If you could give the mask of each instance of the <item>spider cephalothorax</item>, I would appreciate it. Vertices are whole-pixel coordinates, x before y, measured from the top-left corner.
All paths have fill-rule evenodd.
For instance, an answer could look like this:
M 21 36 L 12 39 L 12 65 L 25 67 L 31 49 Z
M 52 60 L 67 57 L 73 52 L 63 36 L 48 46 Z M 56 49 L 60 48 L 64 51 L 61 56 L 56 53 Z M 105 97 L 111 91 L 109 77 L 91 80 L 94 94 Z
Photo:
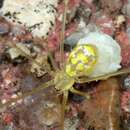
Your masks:
M 75 77 L 81 76 L 84 75 L 86 76 L 90 74 L 94 68 L 94 66 L 97 60 L 97 52 L 96 48 L 92 45 L 80 45 L 76 46 L 70 54 L 68 58 L 67 62 L 65 66 L 65 69 L 62 70 L 57 72 L 57 74 L 55 76 L 55 82 L 56 86 L 54 87 L 58 90 L 62 90 L 60 91 L 66 90 L 70 90 L 72 87 L 75 81 Z

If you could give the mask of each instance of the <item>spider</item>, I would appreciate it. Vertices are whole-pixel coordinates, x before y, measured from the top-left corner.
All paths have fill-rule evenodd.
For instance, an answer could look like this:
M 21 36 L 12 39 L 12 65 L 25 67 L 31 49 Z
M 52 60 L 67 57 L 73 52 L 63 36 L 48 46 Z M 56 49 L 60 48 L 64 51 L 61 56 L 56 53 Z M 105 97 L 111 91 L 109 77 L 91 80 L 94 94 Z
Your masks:
M 60 53 L 61 55 L 61 63 L 59 69 L 56 65 L 55 62 L 49 52 L 49 57 L 53 66 L 55 69 L 55 70 L 52 74 L 52 80 L 42 84 L 36 88 L 35 88 L 31 91 L 20 96 L 12 100 L 11 100 L 3 105 L 3 104 L 0 106 L 7 106 L 11 104 L 12 102 L 16 102 L 17 100 L 22 99 L 30 95 L 37 93 L 46 88 L 52 85 L 54 85 L 56 90 L 61 94 L 63 95 L 62 105 L 61 122 L 61 130 L 64 130 L 64 124 L 65 108 L 68 98 L 69 91 L 72 91 L 70 92 L 75 93 L 85 97 L 88 99 L 91 98 L 89 94 L 82 92 L 77 90 L 73 87 L 74 83 L 81 83 L 90 82 L 98 80 L 103 80 L 113 76 L 121 75 L 122 74 L 128 73 L 130 72 L 130 68 L 120 70 L 116 72 L 101 76 L 93 78 L 88 78 L 89 75 L 93 70 L 98 59 L 98 55 L 97 48 L 93 45 L 89 44 L 85 45 L 77 45 L 70 53 L 66 63 L 64 63 L 63 55 L 64 53 L 64 35 L 66 18 L 66 14 L 68 1 L 65 0 L 65 8 L 63 20 L 63 25 L 61 35 Z M 26 52 L 22 49 L 16 44 L 15 47 L 29 59 L 34 61 L 36 64 L 40 66 L 40 64 L 32 59 Z
M 64 124 L 65 110 L 68 99 L 69 91 L 76 94 L 83 96 L 87 99 L 89 100 L 91 97 L 90 95 L 84 92 L 78 90 L 73 87 L 74 84 L 77 83 L 88 83 L 94 81 L 100 80 L 104 80 L 110 77 L 120 75 L 125 74 L 130 72 L 130 68 L 123 69 L 116 72 L 101 76 L 92 78 L 88 78 L 89 74 L 90 75 L 94 68 L 96 63 L 97 63 L 98 57 L 97 48 L 93 45 L 88 44 L 86 45 L 77 45 L 70 53 L 66 62 L 59 68 L 54 65 L 55 64 L 50 54 L 49 56 L 50 58 L 54 68 L 55 68 L 55 71 L 51 73 L 51 75 L 53 78 L 49 81 L 48 81 L 33 89 L 32 91 L 25 93 L 22 95 L 16 98 L 11 100 L 8 102 L 4 104 L 1 104 L 1 108 L 3 106 L 9 106 L 12 102 L 16 102 L 17 100 L 22 99 L 28 96 L 35 94 L 48 87 L 54 85 L 55 87 L 55 88 L 60 95 L 63 95 L 62 103 L 61 124 L 61 130 L 64 130 Z M 35 61 L 36 64 L 40 66 L 39 62 L 38 62 L 34 60 L 21 48 L 16 44 L 15 47 L 29 59 Z

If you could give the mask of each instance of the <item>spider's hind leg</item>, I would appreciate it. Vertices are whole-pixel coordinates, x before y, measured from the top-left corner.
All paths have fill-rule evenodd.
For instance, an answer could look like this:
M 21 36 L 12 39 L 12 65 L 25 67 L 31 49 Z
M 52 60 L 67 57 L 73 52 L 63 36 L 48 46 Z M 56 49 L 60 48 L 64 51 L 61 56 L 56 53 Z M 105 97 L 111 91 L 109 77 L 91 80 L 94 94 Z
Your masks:
M 76 90 L 73 86 L 70 90 L 71 92 L 77 94 L 86 98 L 86 99 L 90 99 L 90 95 L 84 92 L 82 92 L 78 90 Z
M 64 126 L 65 112 L 65 108 L 67 103 L 68 97 L 68 91 L 64 91 L 63 94 L 63 98 L 62 105 L 61 110 L 62 108 L 61 113 L 61 130 L 64 130 Z

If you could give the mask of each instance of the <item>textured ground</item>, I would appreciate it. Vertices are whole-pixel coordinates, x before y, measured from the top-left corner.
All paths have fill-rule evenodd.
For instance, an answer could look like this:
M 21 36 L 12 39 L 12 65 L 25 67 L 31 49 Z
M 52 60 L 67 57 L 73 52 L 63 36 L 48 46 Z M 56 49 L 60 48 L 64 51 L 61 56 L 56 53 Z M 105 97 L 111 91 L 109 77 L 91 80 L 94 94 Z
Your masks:
M 64 5 L 62 0 L 51 0 L 47 1 L 41 0 L 42 2 L 34 0 L 23 1 L 17 0 L 4 0 L 0 2 L 0 57 L 0 98 L 1 104 L 5 104 L 12 99 L 14 99 L 35 88 L 41 84 L 51 79 L 52 65 L 48 62 L 47 55 L 49 51 L 52 53 L 55 61 L 59 65 L 61 61 L 59 50 L 59 45 L 61 41 L 62 18 L 64 11 Z M 88 92 L 92 97 L 89 101 L 83 97 L 70 93 L 65 116 L 65 130 L 130 130 L 130 75 L 126 74 L 119 77 L 109 79 L 105 81 L 101 81 L 74 85 L 76 89 Z M 68 55 L 79 39 L 83 37 L 90 32 L 99 31 L 106 33 L 115 39 L 119 44 L 121 48 L 122 59 L 121 64 L 122 68 L 130 67 L 130 0 L 69 0 L 65 32 L 65 52 L 64 57 L 66 61 Z M 61 114 L 61 104 L 62 96 L 59 96 L 57 92 L 54 88 L 54 86 L 50 87 L 36 94 L 30 95 L 22 99 L 13 102 L 8 106 L 0 107 L 0 130 L 60 130 L 59 126 L 61 122 L 60 118 Z M 32 59 L 28 60 L 22 53 L 15 49 L 14 45 L 18 43 L 22 43 L 22 47 L 28 55 L 29 55 L 39 63 L 40 67 L 35 64 Z M 44 2 L 47 7 L 44 11 L 43 7 Z M 46 11 L 52 12 L 50 14 Z M 44 24 L 40 22 L 46 22 Z

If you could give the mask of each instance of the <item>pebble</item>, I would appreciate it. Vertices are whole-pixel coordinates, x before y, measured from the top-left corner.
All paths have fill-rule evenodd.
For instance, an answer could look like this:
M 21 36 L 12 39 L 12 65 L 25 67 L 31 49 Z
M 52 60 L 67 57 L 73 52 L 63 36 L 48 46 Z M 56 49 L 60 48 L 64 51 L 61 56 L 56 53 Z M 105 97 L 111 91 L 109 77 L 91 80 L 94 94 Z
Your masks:
M 86 26 L 82 23 L 82 20 L 80 24 L 79 22 L 79 26 L 77 31 L 72 34 L 68 37 L 66 38 L 65 43 L 67 45 L 71 45 L 69 46 L 73 47 L 78 43 L 79 39 L 80 39 L 86 36 L 88 33 L 96 31 L 97 33 L 99 31 L 98 27 L 94 24 L 93 23 L 89 24 Z
M 119 12 L 123 5 L 123 4 L 122 0 L 100 0 L 101 4 L 101 6 L 104 10 L 106 12 L 112 14 L 110 13 L 114 14 Z
M 0 23 L 0 35 L 7 34 L 8 33 L 10 28 L 8 24 L 6 23 Z
M 126 14 L 127 18 L 130 18 L 130 1 L 128 0 L 124 6 L 122 10 L 122 12 Z
M 124 80 L 124 88 L 130 90 L 130 76 L 126 78 Z

